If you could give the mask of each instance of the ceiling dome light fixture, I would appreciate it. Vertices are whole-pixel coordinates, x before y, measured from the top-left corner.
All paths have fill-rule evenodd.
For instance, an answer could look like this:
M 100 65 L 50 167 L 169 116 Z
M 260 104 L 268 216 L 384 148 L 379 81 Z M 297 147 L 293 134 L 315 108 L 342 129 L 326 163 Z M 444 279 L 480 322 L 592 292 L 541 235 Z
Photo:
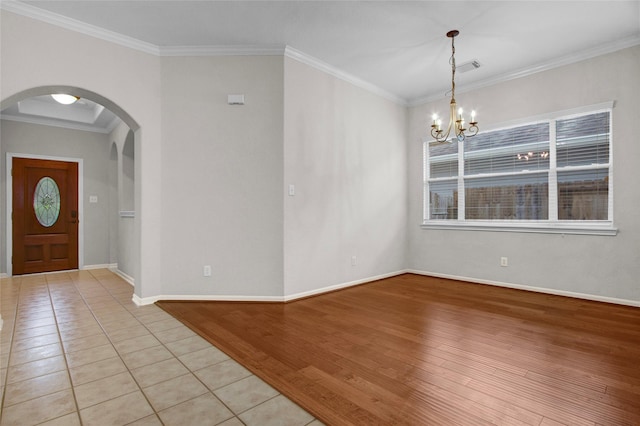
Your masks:
M 65 94 L 52 94 L 53 99 L 57 101 L 59 103 L 65 105 L 69 105 L 74 103 L 80 99 L 79 97 L 71 95 Z
M 453 128 L 457 140 L 461 142 L 468 136 L 470 137 L 475 136 L 478 132 L 477 122 L 475 116 L 475 111 L 471 111 L 471 119 L 468 130 L 464 127 L 465 123 L 462 107 L 458 109 L 455 99 L 455 70 L 456 72 L 454 39 L 459 34 L 459 30 L 451 30 L 445 35 L 451 39 L 452 54 L 450 60 L 452 70 L 450 112 L 449 123 L 445 131 L 442 128 L 442 121 L 438 118 L 437 114 L 432 114 L 433 123 L 431 126 L 431 136 L 438 142 L 447 142 Z M 454 135 L 451 135 L 451 140 L 453 139 Z M 464 133 L 468 131 L 468 134 Z

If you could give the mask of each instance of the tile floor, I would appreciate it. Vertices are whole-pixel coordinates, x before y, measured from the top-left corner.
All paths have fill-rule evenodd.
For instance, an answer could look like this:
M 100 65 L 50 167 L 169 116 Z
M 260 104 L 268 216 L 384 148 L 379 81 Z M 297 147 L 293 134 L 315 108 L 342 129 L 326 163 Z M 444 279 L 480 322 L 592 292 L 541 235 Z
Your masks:
M 322 425 L 317 420 L 155 305 L 139 307 L 132 302 L 133 287 L 108 270 L 102 269 L 5 278 L 0 281 L 0 310 L 3 326 L 0 335 L 0 425 L 160 425 L 280 425 Z

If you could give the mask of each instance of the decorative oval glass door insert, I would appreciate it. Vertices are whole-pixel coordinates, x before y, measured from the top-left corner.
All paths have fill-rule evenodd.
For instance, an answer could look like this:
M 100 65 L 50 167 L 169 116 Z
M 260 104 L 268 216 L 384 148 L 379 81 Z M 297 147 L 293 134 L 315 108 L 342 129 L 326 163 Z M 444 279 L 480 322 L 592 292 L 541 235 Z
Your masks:
M 35 190 L 33 204 L 35 215 L 40 224 L 45 227 L 50 227 L 57 221 L 60 211 L 60 192 L 57 184 L 51 177 L 43 177 L 38 183 Z

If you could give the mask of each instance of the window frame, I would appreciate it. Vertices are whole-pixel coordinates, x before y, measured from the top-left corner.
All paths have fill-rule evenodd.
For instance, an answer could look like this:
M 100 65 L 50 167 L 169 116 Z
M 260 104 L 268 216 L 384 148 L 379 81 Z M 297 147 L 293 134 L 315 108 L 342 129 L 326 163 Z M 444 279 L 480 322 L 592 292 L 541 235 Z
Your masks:
M 549 149 L 551 159 L 548 170 L 541 171 L 548 175 L 548 219 L 540 220 L 469 220 L 465 219 L 465 179 L 489 177 L 496 175 L 522 176 L 527 173 L 540 173 L 540 171 L 488 174 L 473 174 L 468 176 L 464 174 L 464 142 L 452 142 L 459 144 L 457 151 L 458 171 L 456 176 L 430 178 L 429 146 L 436 142 L 431 138 L 423 138 L 423 212 L 422 229 L 458 230 L 541 233 L 599 235 L 614 236 L 618 231 L 613 222 L 614 210 L 613 198 L 614 194 L 613 163 L 613 115 L 614 101 L 567 110 L 563 110 L 506 123 L 484 130 L 490 132 L 502 130 L 543 122 L 549 122 Z M 608 163 L 576 166 L 567 166 L 557 167 L 556 138 L 556 121 L 601 112 L 609 112 L 609 154 Z M 606 170 L 608 174 L 608 220 L 558 220 L 558 173 L 581 170 Z M 458 198 L 458 214 L 456 219 L 429 219 L 430 211 L 430 198 L 429 185 L 433 182 L 448 182 L 457 182 Z

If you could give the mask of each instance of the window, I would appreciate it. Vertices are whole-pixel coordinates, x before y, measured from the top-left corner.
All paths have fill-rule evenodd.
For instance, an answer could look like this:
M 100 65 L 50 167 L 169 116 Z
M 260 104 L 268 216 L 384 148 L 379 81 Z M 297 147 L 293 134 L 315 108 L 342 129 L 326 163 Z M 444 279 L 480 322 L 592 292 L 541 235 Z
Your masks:
M 606 229 L 612 230 L 611 156 L 611 112 L 613 104 L 609 103 L 590 108 L 585 111 L 560 113 L 524 124 L 497 130 L 483 132 L 462 142 L 440 143 L 429 141 L 424 144 L 425 205 L 424 226 L 507 228 L 564 232 L 568 230 L 600 230 L 607 234 Z

